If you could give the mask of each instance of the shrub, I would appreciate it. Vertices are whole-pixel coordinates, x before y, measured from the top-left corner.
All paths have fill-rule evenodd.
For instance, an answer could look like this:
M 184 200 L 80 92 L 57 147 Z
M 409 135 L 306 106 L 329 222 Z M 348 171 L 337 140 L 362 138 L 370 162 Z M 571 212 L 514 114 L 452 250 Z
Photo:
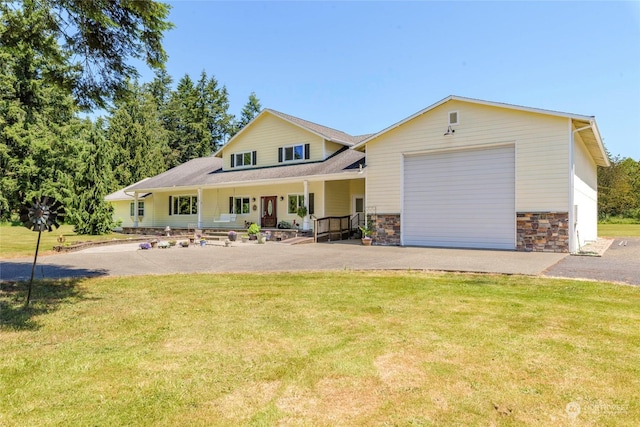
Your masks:
M 256 223 L 252 223 L 247 230 L 248 234 L 252 234 L 255 235 L 259 233 L 261 229 Z

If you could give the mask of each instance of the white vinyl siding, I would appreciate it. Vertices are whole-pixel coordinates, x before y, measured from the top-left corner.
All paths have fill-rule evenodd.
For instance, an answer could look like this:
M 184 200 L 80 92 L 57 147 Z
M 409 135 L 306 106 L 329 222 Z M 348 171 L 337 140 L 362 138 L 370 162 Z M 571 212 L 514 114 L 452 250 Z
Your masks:
M 575 165 L 574 188 L 574 205 L 578 206 L 576 222 L 576 229 L 580 240 L 579 244 L 582 245 L 587 241 L 592 241 L 597 239 L 597 167 L 578 134 L 574 135 L 574 159 Z
M 325 185 L 326 196 L 325 201 L 326 216 L 338 216 L 349 215 L 351 212 L 351 202 L 350 181 L 341 180 L 339 181 L 328 181 Z
M 569 192 L 567 119 L 551 116 L 455 101 L 450 101 L 369 142 L 366 147 L 367 161 L 367 205 L 375 209 L 377 213 L 399 213 L 401 208 L 401 197 L 402 173 L 403 153 L 425 153 L 431 151 L 506 143 L 516 143 L 516 211 L 568 211 L 567 201 Z M 460 124 L 456 126 L 455 135 L 443 136 L 448 126 L 448 112 L 458 111 Z
M 273 115 L 266 113 L 254 122 L 223 150 L 224 169 L 228 171 L 231 167 L 231 154 L 236 153 L 257 151 L 257 167 L 278 165 L 278 148 L 285 146 L 303 144 L 310 144 L 310 161 L 323 160 L 323 154 L 325 150 L 324 139 L 314 134 Z
M 401 217 L 403 245 L 412 245 L 448 247 L 515 249 L 515 155 L 513 145 L 482 149 L 446 151 L 438 153 L 406 156 L 404 160 L 404 184 L 403 189 L 404 205 Z

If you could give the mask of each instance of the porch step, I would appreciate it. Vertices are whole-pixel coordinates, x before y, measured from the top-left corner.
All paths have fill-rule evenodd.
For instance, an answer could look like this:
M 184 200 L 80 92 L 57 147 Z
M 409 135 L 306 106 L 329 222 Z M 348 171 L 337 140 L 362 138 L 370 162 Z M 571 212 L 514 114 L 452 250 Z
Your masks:
M 301 237 L 296 237 L 284 240 L 280 242 L 280 243 L 288 245 L 296 245 L 301 244 L 314 243 L 314 239 L 313 237 L 303 236 L 299 236 Z

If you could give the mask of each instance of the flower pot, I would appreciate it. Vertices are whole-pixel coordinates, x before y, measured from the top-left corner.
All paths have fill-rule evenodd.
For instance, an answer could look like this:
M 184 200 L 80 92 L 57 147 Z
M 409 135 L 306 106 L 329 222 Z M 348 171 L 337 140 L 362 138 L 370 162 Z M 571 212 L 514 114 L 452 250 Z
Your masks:
M 366 237 L 361 239 L 362 245 L 369 246 L 373 245 L 372 244 L 372 239 Z

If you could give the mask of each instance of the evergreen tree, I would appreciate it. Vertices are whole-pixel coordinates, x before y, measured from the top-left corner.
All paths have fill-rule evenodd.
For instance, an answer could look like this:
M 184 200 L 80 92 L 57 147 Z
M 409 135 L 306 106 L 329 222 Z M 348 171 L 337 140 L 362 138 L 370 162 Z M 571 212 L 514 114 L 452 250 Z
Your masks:
M 69 215 L 69 220 L 74 226 L 75 232 L 81 234 L 108 234 L 116 225 L 112 218 L 113 209 L 104 197 L 117 188 L 111 167 L 113 160 L 113 149 L 109 142 L 104 135 L 103 124 L 100 118 L 96 124 L 87 131 L 86 146 L 82 156 L 81 167 L 76 175 L 75 180 L 78 196 L 74 202 L 73 209 Z
M 176 90 L 172 94 L 163 115 L 165 127 L 170 133 L 169 144 L 172 151 L 170 167 L 178 165 L 194 158 L 207 156 L 218 149 L 230 131 L 233 118 L 228 112 L 229 105 L 226 87 L 219 87 L 215 78 L 208 78 L 204 71 L 195 85 L 189 75 L 185 75 L 178 83 Z
M 236 122 L 234 124 L 231 136 L 232 137 L 248 124 L 251 121 L 261 112 L 262 108 L 259 100 L 254 91 L 249 95 L 249 99 L 242 109 L 240 119 Z
M 77 165 L 78 154 L 81 149 L 81 142 L 77 137 L 77 129 L 83 126 L 76 118 L 77 108 L 69 93 L 54 82 L 58 79 L 73 79 L 75 70 L 66 65 L 65 55 L 59 48 L 54 32 L 49 29 L 46 23 L 46 15 L 39 8 L 29 7 L 13 10 L 5 4 L 0 4 L 0 10 L 3 14 L 0 22 L 0 94 L 0 217 L 8 220 L 24 201 L 45 192 L 66 204 L 75 195 L 66 187 L 72 180 L 69 176 Z M 15 38 L 38 39 L 40 44 L 4 42 Z
M 166 19 L 169 13 L 169 5 L 153 1 L 24 0 L 18 1 L 0 2 L 0 18 L 6 30 L 0 37 L 0 45 L 13 49 L 35 50 L 50 63 L 74 69 L 74 75 L 61 75 L 52 70 L 42 69 L 42 79 L 64 91 L 73 94 L 81 108 L 104 107 L 108 101 L 124 92 L 127 80 L 138 77 L 136 69 L 127 63 L 131 58 L 144 60 L 150 68 L 161 69 L 167 57 L 161 45 L 163 33 L 173 26 Z M 22 16 L 39 16 L 38 25 L 42 31 L 33 31 L 34 26 L 24 26 Z M 55 46 L 50 43 L 53 39 Z
M 107 138 L 114 147 L 113 169 L 116 182 L 121 186 L 126 186 L 141 180 L 158 174 L 168 169 L 166 157 L 169 153 L 168 142 L 168 134 L 159 120 L 157 108 L 153 96 L 134 82 L 129 87 L 129 96 L 118 102 L 109 119 L 107 134 Z

